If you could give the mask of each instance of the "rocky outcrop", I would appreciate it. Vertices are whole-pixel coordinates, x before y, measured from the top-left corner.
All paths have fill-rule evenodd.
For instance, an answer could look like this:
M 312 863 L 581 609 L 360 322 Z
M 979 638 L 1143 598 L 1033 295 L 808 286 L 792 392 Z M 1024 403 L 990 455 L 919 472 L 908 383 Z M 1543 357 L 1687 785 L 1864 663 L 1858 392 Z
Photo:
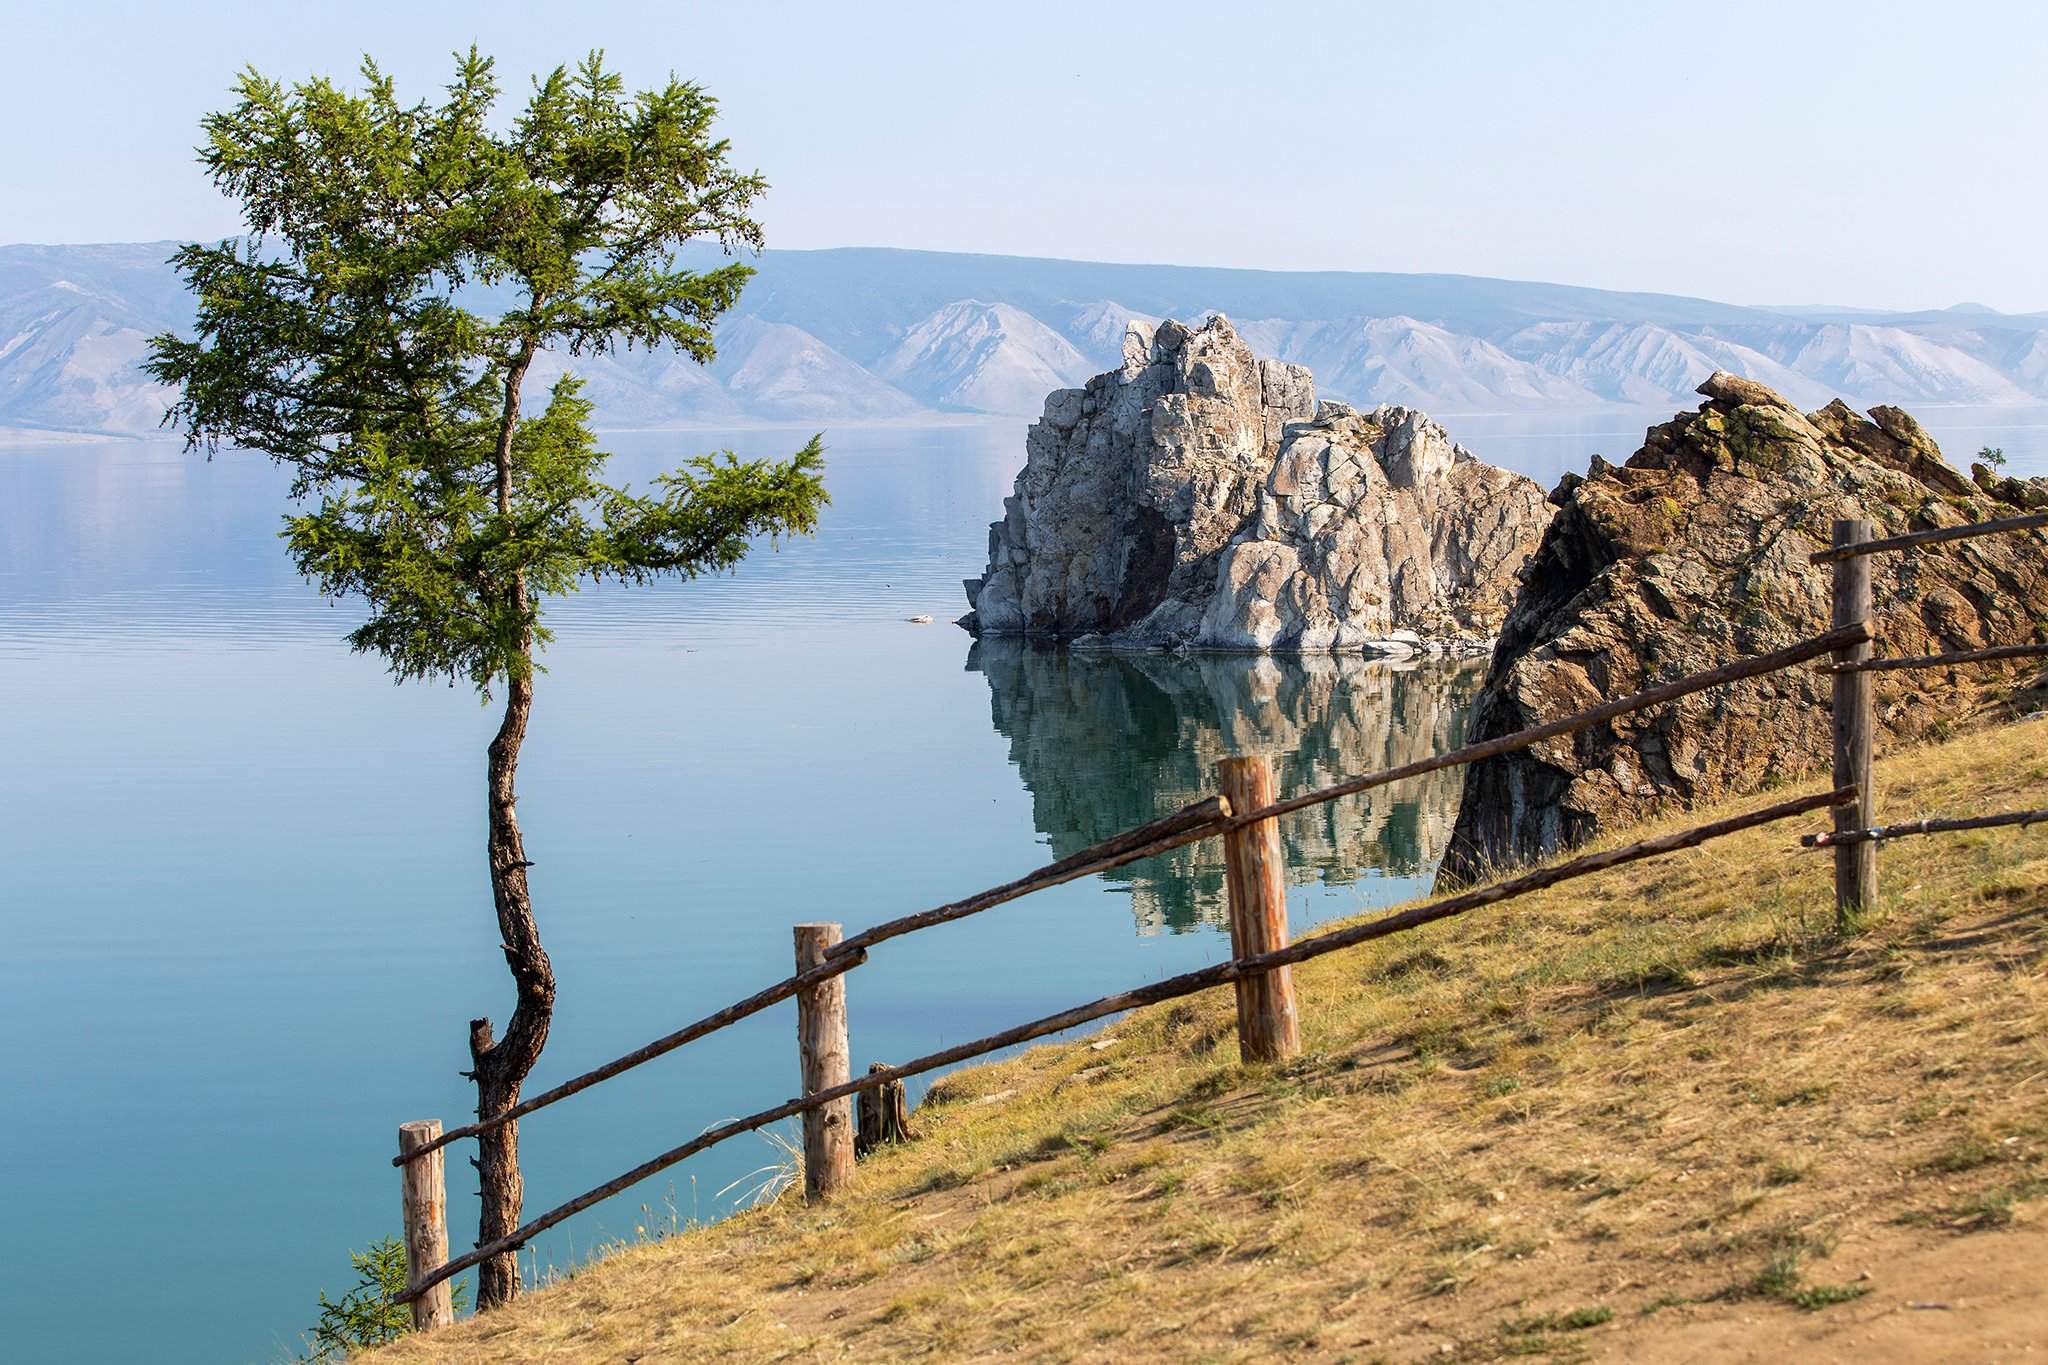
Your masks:
M 1123 649 L 1196 648 L 1267 652 L 1410 652 L 1423 647 L 1482 647 L 1496 632 L 1512 599 L 1517 575 L 1551 514 L 1534 482 L 1477 461 L 1423 414 L 1387 405 L 1365 414 L 1339 403 L 1317 403 L 1307 370 L 1254 356 L 1225 319 L 1217 316 L 1196 331 L 1172 321 L 1127 331 L 1122 368 L 1053 394 L 1027 436 L 1027 462 L 991 533 L 989 570 L 967 585 L 972 611 L 960 623 L 978 634 L 1047 637 Z
M 1807 562 L 1839 518 L 1869 518 L 1879 537 L 2006 516 L 2048 502 L 2048 481 L 1958 474 L 1911 415 L 1883 406 L 1863 418 L 1839 401 L 1806 415 L 1764 385 L 1718 372 L 1699 387 L 1705 404 L 1649 431 L 1644 446 L 1619 469 L 1596 459 L 1587 478 L 1568 476 L 1550 496 L 1560 509 L 1528 567 L 1473 713 L 1472 738 L 1492 738 L 1740 657 L 1779 648 L 1827 629 L 1832 570 Z M 1445 878 L 1460 881 L 1487 867 L 1531 860 L 1662 809 L 1748 793 L 1775 779 L 1826 766 L 1831 754 L 1828 676 L 1796 669 L 1714 690 L 1469 769 Z M 1877 556 L 1872 563 L 1880 654 L 1915 655 L 2048 639 L 2048 536 L 2033 531 Z M 1955 721 L 2008 685 L 2020 667 L 1972 666 L 1939 672 L 1889 671 L 1873 674 L 1882 740 L 1898 741 Z
M 1031 795 L 1034 824 L 1058 858 L 1204 797 L 1214 790 L 1216 761 L 1233 753 L 1271 753 L 1280 791 L 1294 793 L 1457 746 L 1482 667 L 1476 660 L 1383 660 L 1327 655 L 1296 658 L 1079 652 L 1017 639 L 981 639 L 970 650 L 968 667 L 985 675 L 995 729 L 1009 741 L 1009 757 Z M 1459 793 L 1458 774 L 1442 770 L 1284 816 L 1279 821 L 1289 883 L 1332 887 L 1362 883 L 1358 891 L 1339 893 L 1347 911 L 1406 899 L 1437 864 L 1450 835 Z M 1106 875 L 1108 881 L 1131 888 L 1133 914 L 1140 932 L 1176 931 L 1226 921 L 1221 843 L 1206 839 Z

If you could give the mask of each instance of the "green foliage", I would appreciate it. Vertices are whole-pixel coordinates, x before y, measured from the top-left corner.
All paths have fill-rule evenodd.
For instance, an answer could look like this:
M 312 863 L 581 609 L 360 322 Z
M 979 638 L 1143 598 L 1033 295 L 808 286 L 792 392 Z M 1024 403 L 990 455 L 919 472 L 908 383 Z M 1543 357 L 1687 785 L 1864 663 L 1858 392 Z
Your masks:
M 1502 1325 L 1503 1333 L 1511 1335 L 1526 1335 L 1539 1333 L 1586 1330 L 1610 1322 L 1613 1316 L 1612 1310 L 1603 1304 L 1573 1309 L 1563 1313 L 1544 1314 L 1516 1319 Z
M 2007 462 L 2007 458 L 2002 448 L 1987 446 L 1979 449 L 1977 460 L 1994 471 L 2002 470 Z
M 1810 1312 L 1854 1300 L 1868 1294 L 1870 1286 L 1861 1284 L 1829 1285 L 1806 1282 L 1801 1266 L 1802 1249 L 1796 1245 L 1783 1245 L 1773 1252 L 1751 1286 L 1752 1292 Z
M 385 1238 L 371 1244 L 367 1251 L 348 1253 L 358 1282 L 338 1299 L 330 1299 L 324 1290 L 319 1295 L 319 1320 L 307 1333 L 308 1351 L 301 1359 L 311 1362 L 339 1362 L 352 1351 L 386 1344 L 411 1330 L 410 1308 L 392 1303 L 390 1298 L 404 1289 L 406 1282 L 405 1252 L 398 1238 Z M 468 1308 L 466 1286 L 458 1281 L 452 1294 L 457 1311 Z
M 287 87 L 248 70 L 236 84 L 236 107 L 205 119 L 201 159 L 217 187 L 240 203 L 250 235 L 241 242 L 184 246 L 173 259 L 198 299 L 196 338 L 155 337 L 148 369 L 181 393 L 167 417 L 209 454 L 223 443 L 264 451 L 296 471 L 284 537 L 299 568 L 330 594 L 363 596 L 371 613 L 350 643 L 383 656 L 399 678 L 463 678 L 487 693 L 495 680 L 529 676 L 534 645 L 546 641 L 538 600 L 605 577 L 626 581 L 731 569 L 755 536 L 811 532 L 826 498 L 818 439 L 784 462 L 742 461 L 728 453 L 688 460 L 645 493 L 607 484 L 578 381 L 565 375 L 536 415 L 521 411 L 522 388 L 537 354 L 590 355 L 630 346 L 672 346 L 701 363 L 713 358 L 713 324 L 736 300 L 751 270 L 738 262 L 700 273 L 678 267 L 675 252 L 692 239 L 715 240 L 730 253 L 762 244 L 749 208 L 765 182 L 734 170 L 710 131 L 716 103 L 697 86 L 679 81 L 630 97 L 598 54 L 536 82 L 525 107 L 502 133 L 490 123 L 498 92 L 490 61 L 470 50 L 439 103 L 404 104 L 374 62 L 364 61 L 360 94 L 321 78 Z

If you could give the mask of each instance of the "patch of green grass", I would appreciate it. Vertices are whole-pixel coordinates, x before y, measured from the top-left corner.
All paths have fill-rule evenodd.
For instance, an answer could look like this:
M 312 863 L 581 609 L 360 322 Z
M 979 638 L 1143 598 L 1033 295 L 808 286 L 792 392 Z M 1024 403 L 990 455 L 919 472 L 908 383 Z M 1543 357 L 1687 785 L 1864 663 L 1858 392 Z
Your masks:
M 1382 971 L 1383 978 L 1390 981 L 1396 981 L 1417 973 L 1441 978 L 1449 976 L 1454 970 L 1454 966 L 1449 960 L 1429 947 L 1405 954 L 1388 963 Z
M 1831 1285 L 1807 1283 L 1803 1273 L 1801 1247 L 1794 1244 L 1782 1246 L 1773 1253 L 1750 1286 L 1751 1292 L 1810 1312 L 1860 1298 L 1869 1292 L 1869 1286 L 1858 1284 Z
M 1226 1124 L 1222 1118 L 1206 1110 L 1193 1107 L 1183 1107 L 1171 1111 L 1164 1120 L 1164 1126 L 1169 1128 L 1186 1129 L 1214 1134 L 1224 1131 Z
M 1738 1188 L 1721 1201 L 1717 1208 L 1699 1218 L 1697 1226 L 1703 1229 L 1711 1227 L 1721 1221 L 1738 1217 L 1755 1209 L 1768 1195 L 1768 1190 L 1760 1187 L 1748 1186 Z
M 1502 1353 L 1512 1356 L 1546 1355 L 1554 1360 L 1579 1358 L 1578 1350 L 1569 1343 L 1557 1340 L 1560 1334 L 1583 1331 L 1609 1322 L 1614 1314 L 1604 1304 L 1573 1309 L 1565 1312 L 1530 1316 L 1503 1322 L 1499 1330 Z
M 1812 1104 L 1827 1098 L 1833 1089 L 1833 1085 L 1826 1083 L 1816 1083 L 1799 1087 L 1776 1094 L 1773 1102 L 1778 1107 Z
M 1612 1310 L 1603 1304 L 1573 1309 L 1563 1313 L 1539 1315 L 1513 1320 L 1502 1325 L 1503 1332 L 1521 1335 L 1542 1332 L 1571 1331 L 1583 1330 L 1610 1322 L 1613 1316 Z
M 1950 1174 L 1971 1170 L 1992 1163 L 2000 1158 L 2001 1152 L 1997 1146 L 1981 1135 L 1972 1133 L 1964 1135 L 1933 1156 L 1920 1163 L 1920 1169 L 1930 1172 Z
M 1803 1285 L 1784 1297 L 1785 1302 L 1807 1311 L 1817 1311 L 1822 1308 L 1858 1299 L 1870 1291 L 1867 1286 L 1846 1284 L 1842 1285 Z
M 1976 1193 L 1963 1199 L 1948 1210 L 1951 1220 L 1962 1231 L 1973 1231 L 2009 1225 L 2014 1219 L 2017 1204 L 2048 1195 L 2048 1178 L 2031 1177 Z
M 1901 1117 L 1906 1124 L 1917 1126 L 1947 1116 L 1952 1112 L 1967 1112 L 1967 1104 L 1958 1107 L 1945 1093 L 1937 1092 L 1919 1097 L 1904 1112 Z

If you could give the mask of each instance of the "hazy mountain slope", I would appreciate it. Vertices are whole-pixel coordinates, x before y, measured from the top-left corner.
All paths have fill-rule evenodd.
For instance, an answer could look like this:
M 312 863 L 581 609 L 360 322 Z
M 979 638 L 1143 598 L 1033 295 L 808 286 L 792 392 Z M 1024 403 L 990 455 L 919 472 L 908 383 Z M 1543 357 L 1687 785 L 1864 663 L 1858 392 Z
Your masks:
M 1259 351 L 1311 367 L 1323 392 L 1362 404 L 1399 402 L 1441 413 L 1693 403 L 1692 387 L 1715 368 L 1746 374 L 1810 406 L 1839 395 L 1856 404 L 2028 404 L 2048 399 L 2048 317 L 2001 315 L 1973 305 L 1908 314 L 1838 308 L 1751 308 L 1697 299 L 1460 276 L 1232 270 L 860 248 L 768 253 L 720 336 L 721 357 L 707 369 L 670 354 L 624 353 L 574 361 L 605 426 L 918 418 L 938 409 L 1036 415 L 1046 394 L 1118 364 L 1125 322 L 1226 312 Z M 135 368 L 151 334 L 189 326 L 192 308 L 166 261 L 176 244 L 0 247 L 0 427 L 124 434 L 155 432 L 167 398 Z M 706 267 L 725 259 L 713 248 L 692 248 L 684 261 Z M 559 357 L 536 371 L 549 382 L 564 369 Z
M 917 323 L 877 366 L 879 373 L 941 408 L 1038 415 L 1049 392 L 1085 383 L 1094 367 L 1070 341 L 1031 315 L 1010 305 L 969 299 L 948 304 Z
M 1692 392 L 1697 384 L 1718 369 L 1757 379 L 1809 407 L 1823 406 L 1835 392 L 1759 351 L 1706 333 L 1684 334 L 1656 324 L 1546 322 L 1519 330 L 1503 342 L 1506 351 L 1573 381 L 1601 399 L 1637 406 L 1657 406 Z
M 2000 338 L 2005 341 L 1999 360 L 2000 366 L 2016 382 L 2035 395 L 2048 396 L 2048 332 L 2030 332 Z
M 71 245 L 0 245 L 0 325 L 11 322 L 19 300 L 39 289 L 65 282 L 81 295 L 97 298 L 115 320 L 147 331 L 187 323 L 193 313 L 190 301 L 168 261 L 178 242 Z
M 189 323 L 192 305 L 165 262 L 174 247 L 171 243 L 98 246 L 0 248 L 0 425 L 87 431 L 143 432 L 156 429 L 169 397 L 136 369 L 151 334 Z
M 901 417 L 920 412 L 919 402 L 799 327 L 744 316 L 720 328 L 718 336 L 718 357 L 707 370 L 748 413 L 764 418 Z
M 1860 324 L 1836 324 L 1820 328 L 1788 362 L 1792 368 L 1844 393 L 1916 392 L 1925 396 L 1923 401 L 1994 404 L 2027 402 L 2029 393 L 1981 360 L 1944 343 L 1897 327 Z
M 1490 342 L 1403 316 L 1300 323 L 1271 318 L 1237 325 L 1256 351 L 1311 368 L 1321 393 L 1355 403 L 1429 404 L 1444 410 L 1507 410 L 1545 407 L 1596 407 L 1601 400 L 1578 384 L 1510 355 Z
M 596 404 L 599 422 L 608 426 L 657 426 L 678 420 L 679 412 L 701 421 L 738 420 L 746 416 L 742 402 L 702 367 L 681 356 L 640 353 L 570 357 L 544 352 L 534 360 L 528 384 L 550 389 L 563 373 L 572 371 L 584 382 L 583 396 Z
M 1087 305 L 1072 314 L 1065 322 L 1064 333 L 1086 359 L 1091 373 L 1103 372 L 1121 365 L 1123 338 L 1130 323 L 1136 321 L 1155 326 L 1162 318 L 1109 300 L 1102 300 Z
M 61 281 L 9 302 L 8 315 L 0 321 L 0 425 L 83 431 L 143 432 L 157 427 L 171 395 L 152 382 L 137 368 L 145 353 L 148 331 L 120 320 L 133 312 Z
M 1161 265 L 1135 265 L 873 248 L 767 252 L 745 298 L 745 310 L 767 318 L 796 322 L 865 365 L 895 348 L 909 326 L 952 301 L 967 298 L 999 300 L 1050 322 L 1094 300 L 1112 299 L 1148 315 L 1196 318 L 1209 309 L 1239 318 L 1320 319 L 1407 315 L 1478 336 L 1540 320 L 1658 320 L 1677 325 L 1772 320 L 1777 316 L 1763 310 L 1677 296 L 1632 293 L 1455 275 L 1358 272 L 1286 272 Z M 707 248 L 691 258 L 709 263 L 721 258 Z

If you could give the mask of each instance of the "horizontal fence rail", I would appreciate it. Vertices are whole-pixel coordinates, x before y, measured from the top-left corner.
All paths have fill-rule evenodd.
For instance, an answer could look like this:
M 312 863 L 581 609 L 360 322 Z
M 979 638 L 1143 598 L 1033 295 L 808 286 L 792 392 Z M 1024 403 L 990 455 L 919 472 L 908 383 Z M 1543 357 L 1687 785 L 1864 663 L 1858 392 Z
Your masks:
M 2048 514 L 2034 514 L 1911 533 L 1882 539 L 1868 540 L 1852 545 L 1836 546 L 1810 554 L 1810 563 L 1829 564 L 1871 554 L 1996 534 L 2048 527 Z
M 1107 839 L 1005 884 L 935 908 L 885 922 L 847 938 L 827 951 L 823 964 L 800 977 L 794 976 L 483 1121 L 451 1129 L 433 1143 L 391 1158 L 395 1166 L 529 1114 L 796 995 L 800 989 L 857 966 L 869 947 L 914 931 L 974 915 L 1023 896 L 1262 821 L 1423 774 L 1513 752 L 1712 687 L 1777 671 L 1871 639 L 1867 624 L 1858 622 L 1776 651 L 1687 676 L 1539 726 L 1393 768 L 1381 770 L 1239 814 L 1222 797 L 1213 796 Z
M 708 1129 L 698 1136 L 525 1223 L 508 1236 L 465 1253 L 415 1281 L 392 1300 L 403 1304 L 478 1263 L 521 1247 L 546 1229 L 689 1157 L 730 1138 L 910 1076 L 921 1074 L 1142 1006 L 1190 995 L 1396 934 L 1585 875 L 1698 846 L 1710 840 L 1854 800 L 1853 789 L 1842 789 L 1791 800 L 1690 829 L 1591 854 L 1404 912 L 1301 940 L 1281 949 L 1218 964 L 1110 996 L 899 1065 L 874 1068 L 864 1076 Z
M 854 953 L 911 932 L 970 916 L 1034 892 L 1133 862 L 1222 832 L 1231 812 L 1227 800 L 1213 795 L 1153 821 L 1137 826 L 1000 886 L 948 904 L 879 924 L 843 940 L 828 951 L 828 958 Z
M 1870 642 L 1872 638 L 1867 622 L 1855 622 L 1785 648 L 1692 675 L 1611 701 L 1568 717 L 1438 755 L 1349 780 L 1232 816 L 1231 827 L 1282 815 L 1407 778 L 1510 753 L 1709 688 L 1774 672 L 1849 646 Z
M 1938 668 L 1971 663 L 2040 656 L 2048 656 L 2048 643 L 1999 646 L 1929 655 L 1888 658 L 1874 658 L 1858 661 L 1816 664 L 1815 672 L 1829 674 Z
M 1845 844 L 1866 843 L 1902 837 L 2018 825 L 2023 827 L 2038 823 L 2048 823 L 2048 808 L 2000 813 L 1976 817 L 1932 818 L 1875 827 L 1803 835 L 1800 840 L 1802 846 L 1810 848 L 1832 847 Z

